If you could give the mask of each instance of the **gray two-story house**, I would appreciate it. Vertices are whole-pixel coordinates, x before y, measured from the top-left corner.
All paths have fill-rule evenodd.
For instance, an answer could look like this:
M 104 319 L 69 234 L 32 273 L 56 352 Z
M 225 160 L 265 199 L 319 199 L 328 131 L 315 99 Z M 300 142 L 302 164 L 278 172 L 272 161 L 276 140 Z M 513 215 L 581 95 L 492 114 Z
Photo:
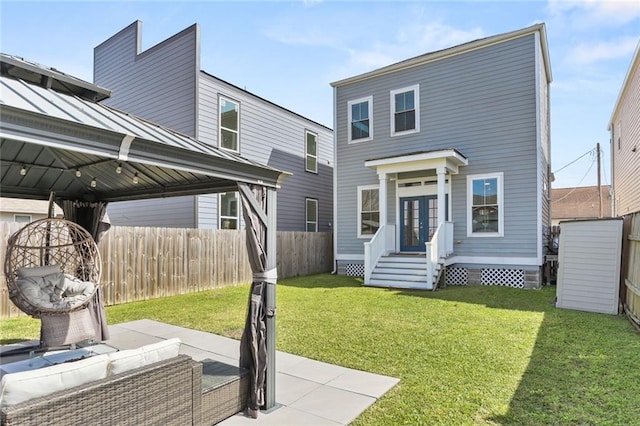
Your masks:
M 112 96 L 104 103 L 196 138 L 200 141 L 241 155 L 246 158 L 293 174 L 278 192 L 278 231 L 333 231 L 333 133 L 331 129 L 210 74 L 200 69 L 200 31 L 197 23 L 145 51 L 141 51 L 141 21 L 136 21 L 96 47 L 94 51 L 94 83 L 112 89 Z M 156 200 L 111 203 L 108 210 L 111 221 L 116 225 L 211 228 L 233 229 L 242 227 L 242 217 L 237 193 L 231 188 L 227 193 Z
M 338 273 L 364 276 L 365 285 L 407 288 L 433 289 L 442 278 L 450 285 L 482 284 L 521 287 L 539 287 L 550 216 L 550 163 L 549 86 L 552 79 L 544 23 L 516 31 L 489 37 L 416 57 L 333 83 L 335 104 L 335 256 Z

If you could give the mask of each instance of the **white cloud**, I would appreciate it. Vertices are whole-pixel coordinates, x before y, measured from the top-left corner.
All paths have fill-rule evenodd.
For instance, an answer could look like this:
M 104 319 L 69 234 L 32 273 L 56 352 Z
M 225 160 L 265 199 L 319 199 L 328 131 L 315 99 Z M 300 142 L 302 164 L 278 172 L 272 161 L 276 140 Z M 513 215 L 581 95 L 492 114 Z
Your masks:
M 602 41 L 591 43 L 583 43 L 576 46 L 570 51 L 567 57 L 567 61 L 579 64 L 589 64 L 605 60 L 631 57 L 638 43 L 637 37 L 627 37 L 625 38 L 608 41 Z
M 556 19 L 564 20 L 572 26 L 578 27 L 584 29 L 594 25 L 600 27 L 612 27 L 630 22 L 640 17 L 640 1 L 636 0 L 548 0 L 548 9 L 551 16 Z
M 391 41 L 385 42 L 378 42 L 357 48 L 353 47 L 348 49 L 349 57 L 348 61 L 339 68 L 332 72 L 334 79 L 344 78 L 366 72 L 426 53 L 443 49 L 478 39 L 483 37 L 483 31 L 479 28 L 474 28 L 467 30 L 456 28 L 437 21 L 424 24 L 417 24 L 405 26 L 398 31 Z

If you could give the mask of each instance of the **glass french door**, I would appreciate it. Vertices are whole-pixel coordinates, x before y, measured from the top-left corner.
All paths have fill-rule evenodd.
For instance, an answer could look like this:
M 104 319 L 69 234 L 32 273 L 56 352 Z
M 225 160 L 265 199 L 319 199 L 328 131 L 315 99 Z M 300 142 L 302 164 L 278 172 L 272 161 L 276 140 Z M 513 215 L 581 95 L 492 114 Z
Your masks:
M 404 197 L 400 199 L 400 250 L 404 252 L 425 252 L 425 242 L 429 242 L 438 227 L 437 202 L 437 197 L 433 195 L 431 196 L 424 196 Z

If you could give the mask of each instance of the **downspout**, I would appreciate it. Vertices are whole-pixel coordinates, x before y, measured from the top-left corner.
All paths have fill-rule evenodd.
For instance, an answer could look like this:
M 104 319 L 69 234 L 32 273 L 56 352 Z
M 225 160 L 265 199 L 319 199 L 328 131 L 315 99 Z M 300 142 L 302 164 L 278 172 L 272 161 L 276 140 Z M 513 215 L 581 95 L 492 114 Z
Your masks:
M 337 99 L 336 88 L 334 85 L 333 90 L 333 105 L 334 109 L 333 120 L 333 189 L 333 269 L 330 274 L 334 275 L 337 274 L 338 267 L 337 264 L 337 216 L 337 144 L 337 118 L 336 97 Z

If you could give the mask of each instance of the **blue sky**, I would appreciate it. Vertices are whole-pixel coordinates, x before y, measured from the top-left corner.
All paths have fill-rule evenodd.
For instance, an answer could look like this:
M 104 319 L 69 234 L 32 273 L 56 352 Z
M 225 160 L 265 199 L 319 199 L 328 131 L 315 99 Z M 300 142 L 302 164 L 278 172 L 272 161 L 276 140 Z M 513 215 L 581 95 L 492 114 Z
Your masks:
M 566 168 L 562 168 L 601 143 L 603 150 L 603 183 L 610 183 L 608 122 L 635 49 L 640 40 L 640 1 L 587 0 L 435 2 L 327 1 L 322 0 L 263 2 L 185 1 L 181 2 L 121 1 L 99 2 L 22 1 L 18 2 L 3 0 L 0 6 L 0 51 L 53 67 L 92 82 L 93 48 L 135 20 L 142 20 L 142 45 L 144 50 L 197 22 L 201 27 L 201 69 L 328 126 L 333 127 L 333 97 L 330 82 L 365 72 L 418 55 L 488 36 L 518 29 L 540 22 L 546 22 L 553 79 L 551 87 L 552 169 L 557 172 L 553 188 L 594 185 L 596 181 L 595 155 L 587 155 Z

